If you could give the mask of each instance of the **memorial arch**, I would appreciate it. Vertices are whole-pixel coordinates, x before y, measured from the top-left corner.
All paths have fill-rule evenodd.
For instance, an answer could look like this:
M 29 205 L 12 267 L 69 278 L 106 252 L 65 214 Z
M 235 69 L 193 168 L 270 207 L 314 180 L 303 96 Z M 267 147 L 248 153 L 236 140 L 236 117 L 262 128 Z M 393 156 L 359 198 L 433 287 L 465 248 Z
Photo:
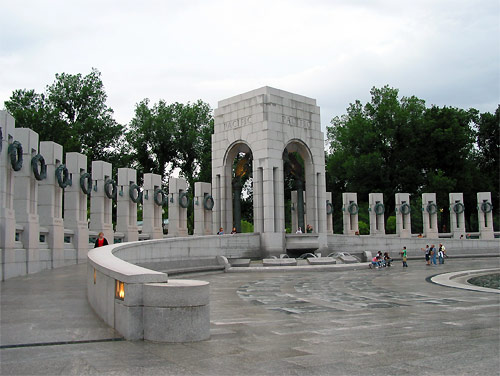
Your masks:
M 213 212 L 213 227 L 214 233 L 221 227 L 228 231 L 233 225 L 234 216 L 233 203 L 233 188 L 232 184 L 234 159 L 238 154 L 251 156 L 251 171 L 253 182 L 253 206 L 254 232 L 260 233 L 263 255 L 278 255 L 285 252 L 289 241 L 285 234 L 285 206 L 284 183 L 289 153 L 299 155 L 303 162 L 305 200 L 305 221 L 314 228 L 307 241 L 320 250 L 326 248 L 326 193 L 325 180 L 324 137 L 320 123 L 320 111 L 314 99 L 268 87 L 258 89 L 220 101 L 216 110 L 214 132 L 212 136 L 212 192 L 216 203 Z

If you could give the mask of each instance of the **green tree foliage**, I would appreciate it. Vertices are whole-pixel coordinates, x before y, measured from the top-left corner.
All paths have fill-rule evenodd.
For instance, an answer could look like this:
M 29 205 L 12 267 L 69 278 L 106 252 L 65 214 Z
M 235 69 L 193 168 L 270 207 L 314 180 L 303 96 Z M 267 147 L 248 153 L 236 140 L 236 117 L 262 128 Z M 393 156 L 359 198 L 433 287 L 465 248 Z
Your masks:
M 116 159 L 119 154 L 118 150 L 123 141 L 121 137 L 124 128 L 113 119 L 113 110 L 106 105 L 107 98 L 101 78 L 100 72 L 94 68 L 88 75 L 84 76 L 80 74 L 73 75 L 64 73 L 55 75 L 55 80 L 53 84 L 46 87 L 46 92 L 39 94 L 32 90 L 23 89 L 15 90 L 9 100 L 5 102 L 5 108 L 16 118 L 16 127 L 23 127 L 32 129 L 38 133 L 41 141 L 53 141 L 63 146 L 65 152 L 77 151 L 86 154 L 90 161 Z
M 132 165 L 140 171 L 146 173 L 150 172 L 159 174 L 166 178 L 174 168 L 180 168 L 180 173 L 188 182 L 192 190 L 196 181 L 211 181 L 211 135 L 213 131 L 213 119 L 210 106 L 200 100 L 192 104 L 184 104 L 178 103 L 168 104 L 162 100 L 151 106 L 147 98 L 136 105 L 135 115 L 130 124 L 130 128 L 126 137 L 131 149 Z
M 475 208 L 476 192 L 483 190 L 493 191 L 494 206 L 498 208 L 498 142 L 499 110 L 493 115 L 487 113 L 479 115 L 477 109 L 466 110 L 448 107 L 426 106 L 424 101 L 414 96 L 399 98 L 399 90 L 387 86 L 371 89 L 371 101 L 364 105 L 359 101 L 350 104 L 345 115 L 332 119 L 331 126 L 327 128 L 329 151 L 326 156 L 327 188 L 335 193 L 335 230 L 341 229 L 341 192 L 357 192 L 359 202 L 367 201 L 368 193 L 383 192 L 386 203 L 386 217 L 395 211 L 394 194 L 398 192 L 412 193 L 414 201 L 422 192 L 436 192 L 438 204 L 442 209 L 440 228 L 445 225 L 449 228 L 448 193 L 453 192 L 463 192 L 468 216 L 472 214 Z

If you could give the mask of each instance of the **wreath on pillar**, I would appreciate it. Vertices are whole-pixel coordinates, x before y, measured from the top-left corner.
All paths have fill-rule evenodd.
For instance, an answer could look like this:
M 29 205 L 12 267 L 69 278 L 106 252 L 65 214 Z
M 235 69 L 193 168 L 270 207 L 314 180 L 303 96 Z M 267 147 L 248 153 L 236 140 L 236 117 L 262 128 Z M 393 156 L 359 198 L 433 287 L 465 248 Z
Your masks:
M 69 172 L 67 168 L 63 163 L 56 168 L 55 173 L 58 184 L 62 189 L 64 189 L 68 186 L 72 186 L 72 181 L 71 181 Z
M 379 202 L 375 205 L 374 210 L 377 215 L 381 215 L 384 214 L 385 210 L 385 208 L 384 204 Z
M 411 208 L 409 204 L 407 203 L 403 203 L 400 208 L 400 212 L 404 215 L 408 215 L 411 211 Z
M 167 196 L 166 192 L 162 189 L 161 188 L 157 188 L 154 192 L 154 202 L 159 206 L 163 206 L 165 205 L 167 200 Z M 160 195 L 161 195 L 161 200 L 157 197 Z
M 209 210 L 210 211 L 213 209 L 214 205 L 214 200 L 212 196 L 207 194 L 208 195 L 205 195 L 203 202 L 203 206 L 205 210 Z
M 458 214 L 462 214 L 464 212 L 465 208 L 464 204 L 460 202 L 454 204 L 453 209 L 454 213 Z
M 482 212 L 485 213 L 490 213 L 492 211 L 493 207 L 491 203 L 487 201 L 486 201 L 482 203 L 480 207 Z
M 326 203 L 326 213 L 327 215 L 331 215 L 333 212 L 333 204 L 327 200 Z
M 142 202 L 142 194 L 143 194 L 138 185 L 134 183 L 132 183 L 129 188 L 129 196 L 132 202 L 137 203 Z
M 84 172 L 80 177 L 80 186 L 82 190 L 85 195 L 90 195 L 92 187 L 92 183 L 91 174 L 87 172 Z
M 10 158 L 11 164 L 12 167 L 14 171 L 17 171 L 21 170 L 23 163 L 23 149 L 21 143 L 17 141 L 14 141 L 13 143 L 9 145 L 8 150 L 8 154 Z
M 348 206 L 348 211 L 351 215 L 355 215 L 358 214 L 359 210 L 357 203 L 353 202 L 351 202 Z
M 187 192 L 181 192 L 179 196 L 179 205 L 183 208 L 187 208 L 189 205 L 189 198 Z
M 36 180 L 40 181 L 46 178 L 47 176 L 47 167 L 43 156 L 39 154 L 37 154 L 32 158 L 31 162 L 32 170 L 34 174 Z
M 112 179 L 107 179 L 105 182 L 104 187 L 104 191 L 106 196 L 110 199 L 112 199 L 117 197 L 117 186 L 116 182 Z M 110 187 L 112 187 L 112 188 L 110 191 Z
M 429 203 L 426 208 L 426 211 L 430 214 L 432 215 L 437 213 L 437 205 L 434 203 Z

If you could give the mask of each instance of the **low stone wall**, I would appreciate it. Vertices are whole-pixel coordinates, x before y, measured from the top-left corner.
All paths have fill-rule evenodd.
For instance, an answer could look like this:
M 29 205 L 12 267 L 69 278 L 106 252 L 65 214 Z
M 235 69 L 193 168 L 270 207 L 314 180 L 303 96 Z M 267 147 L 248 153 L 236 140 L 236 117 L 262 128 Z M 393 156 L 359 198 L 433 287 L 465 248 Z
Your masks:
M 157 268 L 165 265 L 179 269 L 216 264 L 217 256 L 224 256 L 233 258 L 248 257 L 260 257 L 260 234 L 236 234 L 236 235 L 172 238 L 115 244 L 91 250 L 88 254 L 87 279 L 87 291 L 89 303 L 102 319 L 126 338 L 132 340 L 143 339 L 167 342 L 184 342 L 197 341 L 209 338 L 209 283 L 202 281 L 169 279 L 167 274 L 140 266 L 135 264 L 151 265 Z
M 375 254 L 379 251 L 388 252 L 391 256 L 396 258 L 403 247 L 407 246 L 407 253 L 409 258 L 424 257 L 424 253 L 421 249 L 433 244 L 437 247 L 441 243 L 445 246 L 447 255 L 451 257 L 459 257 L 479 255 L 500 256 L 500 239 L 487 240 L 473 239 L 464 239 L 464 240 L 445 238 L 416 238 L 418 237 L 406 238 L 392 237 L 389 235 L 381 237 L 369 236 L 328 235 L 328 248 L 329 252 L 346 252 L 357 255 L 361 255 L 365 251 L 369 251 Z

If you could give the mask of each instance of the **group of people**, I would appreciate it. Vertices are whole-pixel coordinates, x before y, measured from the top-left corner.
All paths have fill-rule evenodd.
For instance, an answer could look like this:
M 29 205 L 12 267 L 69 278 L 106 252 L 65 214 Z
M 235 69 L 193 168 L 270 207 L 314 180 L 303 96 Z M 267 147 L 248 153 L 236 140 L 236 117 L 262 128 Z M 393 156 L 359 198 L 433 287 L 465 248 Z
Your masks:
M 393 260 L 389 256 L 388 252 L 384 252 L 384 254 L 380 251 L 379 250 L 377 254 L 374 258 L 373 256 L 372 262 L 370 266 L 370 268 L 375 268 L 390 267 Z
M 217 231 L 217 235 L 224 235 L 224 231 L 223 227 L 220 227 L 218 233 Z M 236 234 L 237 232 L 236 227 L 233 227 L 231 233 L 232 234 Z
M 437 265 L 437 261 L 440 264 L 444 264 L 444 259 L 448 257 L 446 254 L 446 249 L 444 245 L 440 243 L 437 249 L 433 243 L 431 246 L 427 245 L 426 248 L 421 248 L 422 251 L 425 252 L 425 259 L 427 265 Z M 373 258 L 369 268 L 378 268 L 388 266 L 390 266 L 392 261 L 387 252 L 382 255 L 382 251 L 378 251 L 377 255 Z M 402 263 L 403 267 L 408 267 L 407 258 L 407 250 L 406 245 L 399 253 L 402 258 Z
M 437 250 L 434 244 L 432 244 L 429 248 L 429 245 L 426 245 L 426 248 L 421 248 L 421 250 L 426 253 L 425 254 L 426 265 L 430 266 L 433 265 L 437 265 L 437 260 L 439 260 L 439 264 L 444 264 L 444 259 L 449 256 L 447 256 L 446 253 L 446 249 L 444 245 L 440 243 L 438 248 Z
M 306 233 L 312 233 L 313 231 L 313 227 L 309 224 L 307 224 L 306 229 Z M 301 227 L 297 227 L 299 228 L 297 229 L 296 234 L 302 234 L 303 232 Z

